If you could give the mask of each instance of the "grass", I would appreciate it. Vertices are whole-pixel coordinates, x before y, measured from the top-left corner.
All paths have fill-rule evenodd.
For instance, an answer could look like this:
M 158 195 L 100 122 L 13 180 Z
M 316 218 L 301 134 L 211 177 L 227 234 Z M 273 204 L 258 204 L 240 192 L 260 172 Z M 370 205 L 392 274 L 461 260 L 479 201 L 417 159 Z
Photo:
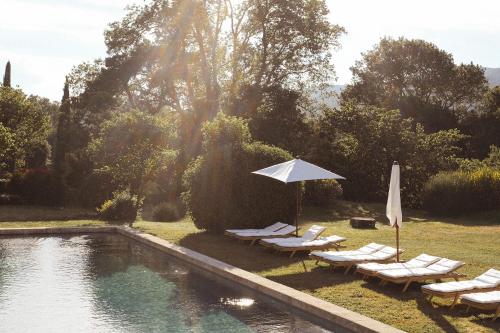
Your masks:
M 406 293 L 401 293 L 402 285 L 389 285 L 381 288 L 377 283 L 363 281 L 354 275 L 345 275 L 316 266 L 305 254 L 291 259 L 284 255 L 277 255 L 259 246 L 250 247 L 245 243 L 234 241 L 222 236 L 198 230 L 188 218 L 178 222 L 164 223 L 141 221 L 135 222 L 135 227 L 173 242 L 250 271 L 394 326 L 409 332 L 499 332 L 500 322 L 491 322 L 491 313 L 476 312 L 466 313 L 463 305 L 451 310 L 447 307 L 451 300 L 436 299 L 432 305 L 424 299 L 418 284 L 413 285 Z M 492 267 L 499 268 L 500 246 L 500 211 L 453 219 L 434 218 L 419 211 L 405 210 L 406 219 L 401 230 L 401 245 L 405 250 L 402 259 L 407 259 L 424 252 L 464 261 L 468 264 L 459 271 L 473 277 Z M 377 222 L 377 230 L 352 229 L 347 219 L 352 216 L 371 216 L 383 222 L 384 206 L 377 204 L 363 204 L 343 202 L 333 209 L 305 208 L 300 222 L 302 230 L 313 224 L 319 224 L 327 227 L 326 235 L 335 234 L 343 236 L 349 240 L 344 243 L 351 250 L 372 241 L 391 245 L 395 245 L 395 234 L 392 228 Z M 98 225 L 103 223 L 89 220 L 79 221 L 72 220 L 63 222 L 1 222 L 0 227 L 51 225 Z M 308 268 L 308 272 L 303 271 L 302 260 Z M 3 215 L 0 207 L 0 220 Z

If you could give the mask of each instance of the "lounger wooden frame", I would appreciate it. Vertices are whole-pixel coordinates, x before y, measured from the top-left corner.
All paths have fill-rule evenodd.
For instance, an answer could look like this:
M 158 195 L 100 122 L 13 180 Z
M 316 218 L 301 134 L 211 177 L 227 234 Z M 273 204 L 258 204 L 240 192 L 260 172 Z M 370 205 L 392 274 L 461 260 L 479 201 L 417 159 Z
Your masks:
M 301 251 L 322 251 L 332 249 L 338 250 L 341 248 L 346 247 L 338 244 L 346 240 L 342 239 L 335 242 L 330 242 L 326 244 L 313 246 L 290 247 L 286 247 L 276 244 L 269 243 L 265 242 L 260 242 L 260 244 L 268 248 L 274 249 L 278 252 L 291 252 L 289 257 L 292 258 L 296 252 Z
M 495 314 L 493 318 L 493 322 L 494 321 L 500 316 L 500 304 L 499 302 L 493 303 L 485 303 L 477 302 L 467 299 L 462 298 L 460 301 L 462 302 L 460 303 L 467 305 L 467 310 L 466 308 L 467 313 L 469 311 L 471 307 L 477 308 L 483 310 L 495 310 Z
M 500 290 L 500 286 L 498 286 L 487 288 L 475 288 L 467 290 L 447 292 L 442 291 L 438 291 L 427 289 L 422 286 L 422 292 L 427 295 L 430 303 L 433 297 L 449 298 L 453 298 L 452 304 L 450 304 L 450 308 L 452 308 L 458 303 L 460 295 L 471 293 L 484 292 Z
M 396 254 L 395 254 L 389 258 L 385 259 L 362 260 L 340 261 L 330 260 L 326 258 L 312 254 L 311 253 L 310 258 L 316 260 L 316 265 L 322 262 L 329 264 L 332 269 L 340 267 L 345 267 L 344 275 L 348 275 L 347 274 L 351 269 L 351 268 L 358 264 L 365 263 L 389 263 L 394 262 L 395 258 L 396 258 Z M 400 251 L 401 254 L 404 251 Z
M 461 273 L 454 272 L 465 264 L 463 263 L 458 266 L 450 272 L 442 274 L 431 274 L 419 276 L 411 276 L 399 277 L 395 278 L 381 275 L 382 274 L 377 274 L 376 276 L 381 279 L 380 285 L 385 285 L 389 282 L 399 284 L 404 283 L 403 292 L 405 292 L 408 288 L 412 282 L 424 282 L 428 280 L 435 280 L 439 282 L 442 279 L 450 278 L 459 281 L 460 278 L 466 277 L 466 275 Z
M 297 231 L 293 230 L 289 232 L 289 233 L 281 235 L 261 235 L 257 236 L 253 235 L 251 236 L 247 236 L 235 233 L 228 232 L 228 231 L 224 232 L 225 235 L 235 238 L 239 240 L 247 241 L 251 241 L 250 246 L 254 245 L 257 241 L 261 239 L 272 238 L 288 238 Z

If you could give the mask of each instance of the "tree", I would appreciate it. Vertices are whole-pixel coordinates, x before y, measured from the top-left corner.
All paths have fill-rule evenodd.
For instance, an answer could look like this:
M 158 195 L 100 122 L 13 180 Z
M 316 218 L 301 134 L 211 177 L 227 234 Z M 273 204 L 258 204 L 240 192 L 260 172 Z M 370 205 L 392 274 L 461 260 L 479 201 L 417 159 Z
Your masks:
M 117 113 L 109 120 L 102 124 L 100 135 L 89 144 L 89 153 L 95 164 L 95 172 L 108 174 L 119 189 L 128 189 L 132 195 L 137 195 L 140 202 L 144 197 L 147 186 L 156 179 L 160 173 L 172 167 L 177 154 L 174 148 L 176 139 L 175 120 L 173 114 L 164 112 L 154 115 L 150 115 L 142 111 L 132 110 L 124 113 Z
M 69 84 L 66 79 L 63 90 L 63 95 L 60 106 L 59 111 L 57 126 L 55 145 L 55 153 L 53 159 L 53 167 L 56 173 L 56 174 L 63 175 L 65 171 L 65 159 L 67 151 L 67 145 L 69 140 L 70 132 L 71 107 L 70 103 L 69 88 Z
M 6 87 L 11 87 L 11 65 L 9 60 L 6 65 L 5 70 L 3 81 L 3 86 Z
M 349 200 L 385 200 L 387 192 L 390 170 L 393 161 L 397 160 L 402 167 L 401 175 L 402 199 L 406 205 L 416 206 L 420 205 L 420 194 L 424 184 L 430 176 L 440 171 L 457 168 L 456 155 L 459 151 L 458 145 L 465 137 L 457 130 L 450 130 L 427 134 L 423 130 L 422 126 L 414 123 L 412 119 L 403 119 L 398 110 L 390 110 L 350 103 L 347 103 L 339 109 L 327 109 L 317 123 L 317 141 L 309 158 L 322 166 L 339 173 L 348 179 L 342 183 L 345 198 Z
M 452 55 L 440 49 L 433 44 L 422 40 L 416 40 L 383 38 L 375 48 L 363 54 L 363 59 L 356 62 L 352 68 L 353 80 L 341 94 L 344 101 L 352 99 L 365 104 L 390 109 L 400 109 L 403 117 L 412 117 L 429 131 L 434 131 L 444 128 L 452 128 L 457 126 L 457 119 L 476 107 L 487 87 L 483 69 L 479 66 L 472 64 L 454 64 Z
M 42 147 L 47 147 L 47 141 L 50 131 L 50 115 L 47 108 L 38 103 L 40 99 L 34 96 L 27 97 L 21 90 L 2 86 L 0 89 L 0 122 L 8 133 L 9 143 L 12 139 L 11 149 L 4 153 L 4 160 L 2 161 L 5 166 L 7 171 L 12 172 L 16 171 L 20 167 L 25 167 L 30 166 L 28 162 L 35 151 Z
M 294 154 L 295 156 L 303 154 L 308 146 L 312 132 L 309 124 L 307 123 L 304 111 L 301 109 L 299 100 L 300 96 L 299 92 L 278 87 L 274 87 L 266 90 L 262 103 L 254 112 L 248 115 L 250 128 L 254 139 L 260 141 L 268 143 L 284 149 Z

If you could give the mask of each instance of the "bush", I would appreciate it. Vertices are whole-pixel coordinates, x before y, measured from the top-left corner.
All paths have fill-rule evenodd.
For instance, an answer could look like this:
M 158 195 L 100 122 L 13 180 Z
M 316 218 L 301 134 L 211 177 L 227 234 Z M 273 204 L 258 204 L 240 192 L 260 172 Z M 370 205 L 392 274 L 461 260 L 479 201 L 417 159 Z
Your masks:
M 98 210 L 100 220 L 110 221 L 114 221 L 131 222 L 135 221 L 137 214 L 137 199 L 135 196 L 131 195 L 129 191 L 118 191 L 113 193 L 113 198 L 110 200 L 106 200 Z
M 7 187 L 8 193 L 20 196 L 27 204 L 44 205 L 50 205 L 48 206 L 58 205 L 60 202 L 58 179 L 53 172 L 45 168 L 37 168 L 35 169 L 27 169 L 21 172 L 16 172 L 11 178 Z
M 490 168 L 483 168 L 473 171 L 457 171 L 440 173 L 430 178 L 428 182 L 424 185 L 423 198 L 424 208 L 431 212 L 441 215 L 453 216 L 485 210 L 496 209 L 500 208 L 500 171 Z
M 167 222 L 180 220 L 181 218 L 185 216 L 186 210 L 185 205 L 181 202 L 167 202 L 156 205 L 153 210 L 153 221 Z
M 19 195 L 7 194 L 0 194 L 0 205 L 19 205 L 24 203 L 22 199 Z
M 226 116 L 220 112 L 212 122 L 204 124 L 202 131 L 203 137 L 203 153 L 187 167 L 183 179 L 185 190 L 183 196 L 194 222 L 198 228 L 215 231 L 221 231 L 228 228 L 246 228 L 266 226 L 276 221 L 280 221 L 292 223 L 295 210 L 296 184 L 287 185 L 266 177 L 251 174 L 252 171 L 292 159 L 291 155 L 282 149 L 259 143 L 252 142 L 247 124 L 240 118 Z
M 316 206 L 327 207 L 331 206 L 334 202 L 342 196 L 342 187 L 337 181 L 332 179 L 327 180 L 309 181 L 305 183 L 305 189 L 304 202 L 307 204 Z

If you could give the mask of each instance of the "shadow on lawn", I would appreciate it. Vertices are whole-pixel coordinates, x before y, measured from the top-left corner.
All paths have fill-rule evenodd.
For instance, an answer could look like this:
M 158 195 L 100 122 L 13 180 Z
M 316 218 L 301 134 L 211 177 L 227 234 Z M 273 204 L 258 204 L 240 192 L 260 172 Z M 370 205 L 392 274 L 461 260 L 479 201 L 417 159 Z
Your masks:
M 290 265 L 296 263 L 300 263 L 303 259 L 302 255 L 293 258 L 275 253 L 261 246 L 257 245 L 250 246 L 248 242 L 237 241 L 224 236 L 207 232 L 199 232 L 201 233 L 190 234 L 180 240 L 178 244 L 224 262 L 249 271 L 258 272 Z
M 421 287 L 423 284 L 416 283 L 412 284 L 408 290 L 403 293 L 401 284 L 389 284 L 385 286 L 379 286 L 379 280 L 373 279 L 362 284 L 362 286 L 370 289 L 375 292 L 383 294 L 389 297 L 394 298 L 403 302 L 415 299 L 417 307 L 421 312 L 423 314 L 435 323 L 445 332 L 457 333 L 461 332 L 445 317 L 449 316 L 457 318 L 467 318 L 471 316 L 469 313 L 466 313 L 465 307 L 459 304 L 454 309 L 450 309 L 451 300 L 446 299 L 445 304 L 438 304 L 429 302 L 421 291 Z M 499 324 L 492 322 L 491 317 L 483 319 L 481 318 L 472 321 L 484 327 L 495 329 L 500 328 Z
M 320 266 L 315 266 L 312 261 L 307 261 L 306 264 L 308 272 L 304 272 L 278 275 L 267 275 L 266 278 L 293 288 L 302 291 L 306 290 L 313 291 L 320 288 L 343 284 L 347 284 L 352 282 L 354 278 L 352 275 L 345 275 L 337 271 L 334 274 L 328 267 Z

